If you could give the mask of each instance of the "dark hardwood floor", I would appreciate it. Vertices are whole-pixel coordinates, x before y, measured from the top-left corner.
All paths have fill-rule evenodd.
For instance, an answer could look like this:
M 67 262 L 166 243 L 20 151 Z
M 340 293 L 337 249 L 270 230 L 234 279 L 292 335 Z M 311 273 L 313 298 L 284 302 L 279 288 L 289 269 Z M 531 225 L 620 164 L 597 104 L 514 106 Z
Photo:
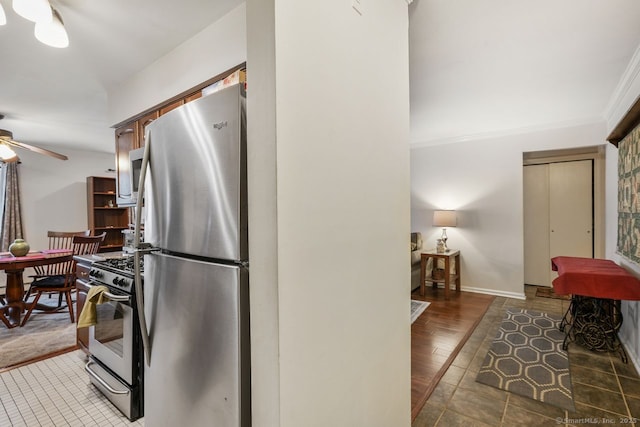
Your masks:
M 411 395 L 412 421 L 417 416 L 445 372 L 488 309 L 495 297 L 490 295 L 465 292 L 451 292 L 449 301 L 444 300 L 444 289 L 440 288 L 436 289 L 427 288 L 424 297 L 420 297 L 418 289 L 412 294 L 411 299 L 427 301 L 431 303 L 424 313 L 411 325 Z

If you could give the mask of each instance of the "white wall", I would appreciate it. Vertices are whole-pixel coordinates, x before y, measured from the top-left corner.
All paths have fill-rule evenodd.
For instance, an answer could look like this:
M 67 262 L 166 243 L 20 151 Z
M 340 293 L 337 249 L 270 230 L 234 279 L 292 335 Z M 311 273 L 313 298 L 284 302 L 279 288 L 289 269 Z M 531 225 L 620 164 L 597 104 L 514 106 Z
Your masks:
M 409 226 L 409 175 L 408 11 L 405 0 L 368 3 L 364 16 L 357 15 L 349 2 L 334 0 L 304 4 L 290 0 L 266 1 L 250 0 L 245 8 L 250 28 L 245 27 L 244 9 L 238 9 L 226 17 L 235 24 L 217 23 L 200 35 L 158 61 L 110 95 L 112 123 L 121 121 L 199 82 L 185 74 L 184 63 L 206 71 L 200 82 L 247 59 L 249 136 L 248 146 L 250 255 L 251 262 L 252 408 L 254 426 L 408 426 L 410 422 L 410 319 L 407 258 Z M 221 39 L 230 46 L 229 50 L 216 49 Z M 238 32 L 247 30 L 247 48 Z
M 276 115 L 277 143 L 278 275 L 280 342 L 281 427 L 316 426 L 408 426 L 410 422 L 410 298 L 406 291 L 409 275 L 407 246 L 409 231 L 409 145 L 408 14 L 406 1 L 365 2 L 362 17 L 351 8 L 351 2 L 336 0 L 309 2 L 275 0 Z
M 115 177 L 115 174 L 106 172 L 109 168 L 113 169 L 115 160 L 113 153 L 104 153 L 56 148 L 56 150 L 68 156 L 70 160 L 64 161 L 22 150 L 19 154 L 22 162 L 20 166 L 20 178 L 25 237 L 33 249 L 42 249 L 48 247 L 47 230 L 66 231 L 77 231 L 87 229 L 86 178 L 90 176 L 108 176 Z
M 109 93 L 108 98 L 109 123 L 117 124 L 150 108 L 217 75 L 246 61 L 246 5 L 243 3 L 196 35 L 131 78 Z
M 411 149 L 411 221 L 412 231 L 422 231 L 426 247 L 433 247 L 442 230 L 432 226 L 432 211 L 438 209 L 456 209 L 458 213 L 458 226 L 447 230 L 449 247 L 461 250 L 462 289 L 515 297 L 523 297 L 524 272 L 523 255 L 523 203 L 522 156 L 524 152 L 597 145 L 605 143 L 606 131 L 604 122 L 568 128 L 542 130 L 535 132 L 504 137 Z
M 114 169 L 114 154 L 50 147 L 68 156 L 70 160 L 64 161 L 19 149 L 20 164 L 19 173 L 24 233 L 27 241 L 33 250 L 44 249 L 48 247 L 47 231 L 78 231 L 87 229 L 88 223 L 86 197 L 86 176 L 115 176 L 104 171 L 110 168 Z M 5 285 L 5 274 L 0 276 L 0 287 Z M 26 272 L 25 277 L 31 272 Z
M 247 7 L 247 67 L 249 75 L 249 89 L 247 94 L 248 120 L 248 166 L 249 227 L 250 231 L 249 254 L 251 262 L 250 295 L 251 312 L 252 380 L 252 414 L 254 426 L 280 426 L 280 342 L 279 335 L 278 242 L 277 169 L 275 35 L 275 5 L 273 1 L 249 0 Z
M 266 316 L 267 326 L 262 328 L 263 317 L 252 322 L 254 365 L 254 422 L 255 426 L 408 426 L 410 422 L 410 332 L 407 253 L 409 226 L 408 132 L 409 128 L 407 6 L 405 1 L 367 2 L 363 16 L 356 13 L 349 2 L 334 0 L 319 2 L 273 1 L 273 7 L 249 0 L 247 6 L 249 18 L 248 54 L 250 137 L 262 138 L 249 143 L 269 146 L 259 164 L 250 163 L 251 182 L 263 181 L 260 188 L 270 193 L 250 197 L 255 222 L 251 222 L 252 295 L 264 295 L 271 305 L 266 307 L 263 299 L 252 298 L 252 316 Z M 273 356 L 274 348 L 258 337 L 272 332 L 272 324 L 279 325 L 276 340 L 279 361 Z M 255 242 L 268 236 L 268 229 L 275 230 L 271 245 L 277 252 L 268 254 L 269 242 Z M 263 398 L 278 405 L 278 409 L 270 411 L 261 403 Z M 261 365 L 262 354 L 266 354 L 273 366 Z M 267 384 L 276 372 L 278 384 Z M 273 94 L 276 98 L 269 103 L 263 97 Z M 264 207 L 268 218 L 257 218 Z M 280 394 L 276 397 L 266 395 L 267 391 Z M 250 117 L 259 116 L 259 125 Z

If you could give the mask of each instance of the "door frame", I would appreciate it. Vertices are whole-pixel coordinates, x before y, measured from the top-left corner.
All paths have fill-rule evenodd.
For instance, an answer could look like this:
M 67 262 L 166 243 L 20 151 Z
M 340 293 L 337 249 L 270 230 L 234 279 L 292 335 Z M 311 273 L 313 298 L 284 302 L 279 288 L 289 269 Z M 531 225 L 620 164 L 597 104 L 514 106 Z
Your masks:
M 523 152 L 523 166 L 552 163 L 582 160 L 593 160 L 593 231 L 594 241 L 593 254 L 594 258 L 604 258 L 605 254 L 605 163 L 606 144 L 590 146 L 567 149 L 550 150 L 529 152 Z M 523 213 L 524 211 L 524 193 L 523 195 Z M 523 236 L 523 248 L 524 246 L 524 234 Z

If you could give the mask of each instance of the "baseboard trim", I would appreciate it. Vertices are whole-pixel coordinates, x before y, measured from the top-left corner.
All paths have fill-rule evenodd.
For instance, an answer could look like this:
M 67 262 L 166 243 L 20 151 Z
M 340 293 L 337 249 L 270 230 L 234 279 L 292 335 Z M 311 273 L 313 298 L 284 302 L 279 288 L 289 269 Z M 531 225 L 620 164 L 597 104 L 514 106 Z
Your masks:
M 469 292 L 485 294 L 504 297 L 509 298 L 524 300 L 527 298 L 524 292 L 520 293 L 503 291 L 496 290 L 483 288 L 471 287 L 462 286 L 461 289 L 462 291 Z
M 640 372 L 640 361 L 635 353 L 628 350 L 632 347 L 631 346 L 629 342 L 628 343 L 626 337 L 622 337 L 618 336 L 623 346 L 626 353 L 628 359 L 634 366 L 637 372 Z
M 523 293 L 509 292 L 490 289 L 464 286 L 461 286 L 461 291 L 468 292 L 484 294 L 516 299 L 525 300 L 527 296 Z M 438 288 L 444 288 L 444 283 L 438 283 Z M 456 292 L 452 284 L 451 292 Z M 430 286 L 429 284 L 427 288 Z

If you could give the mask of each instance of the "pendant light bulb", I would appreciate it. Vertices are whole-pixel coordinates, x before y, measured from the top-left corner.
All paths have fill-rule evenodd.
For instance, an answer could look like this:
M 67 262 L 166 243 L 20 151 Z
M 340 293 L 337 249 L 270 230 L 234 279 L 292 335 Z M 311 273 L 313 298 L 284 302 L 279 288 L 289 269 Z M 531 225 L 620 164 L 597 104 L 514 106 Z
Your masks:
M 66 48 L 69 44 L 68 36 L 61 17 L 55 9 L 51 8 L 53 19 L 48 22 L 36 22 L 34 33 L 35 37 L 41 42 L 47 45 L 58 48 Z
M 16 13 L 24 18 L 33 22 L 47 22 L 52 20 L 52 8 L 47 0 L 13 0 L 13 8 Z
M 0 5 L 0 26 L 5 25 L 6 25 L 6 15 L 4 10 L 1 4 Z
M 4 143 L 0 143 L 0 160 L 1 160 L 5 162 L 9 162 L 17 160 L 17 155 L 9 146 Z

